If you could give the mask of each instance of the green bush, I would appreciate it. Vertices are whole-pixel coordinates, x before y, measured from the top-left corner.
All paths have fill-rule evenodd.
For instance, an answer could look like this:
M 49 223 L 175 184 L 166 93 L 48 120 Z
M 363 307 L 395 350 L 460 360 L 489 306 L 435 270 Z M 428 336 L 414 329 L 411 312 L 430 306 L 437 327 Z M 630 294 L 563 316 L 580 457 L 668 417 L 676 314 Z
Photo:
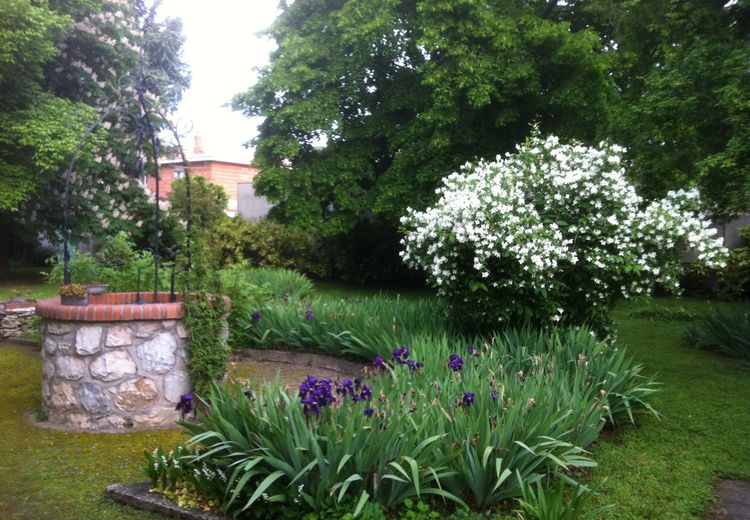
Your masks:
M 706 317 L 692 326 L 686 331 L 684 339 L 687 344 L 698 349 L 722 352 L 727 355 L 750 360 L 750 308 L 734 310 L 718 310 L 712 315 Z
M 641 369 L 621 350 L 612 349 L 592 338 L 586 330 L 570 330 L 547 334 L 524 331 L 485 340 L 476 340 L 470 349 L 464 341 L 424 336 L 415 338 L 407 349 L 396 349 L 386 362 L 372 367 L 365 381 L 320 381 L 309 377 L 298 394 L 290 394 L 275 385 L 252 388 L 213 386 L 209 410 L 199 423 L 184 423 L 184 428 L 193 436 L 189 444 L 199 452 L 190 459 L 191 464 L 204 463 L 227 476 L 222 492 L 216 496 L 229 514 L 277 505 L 279 513 L 289 506 L 317 513 L 318 517 L 335 517 L 330 511 L 356 516 L 375 503 L 389 510 L 414 501 L 482 509 L 520 495 L 524 484 L 538 482 L 544 475 L 596 465 L 584 449 L 594 443 L 605 423 L 634 419 L 633 409 L 650 408 L 645 400 L 655 391 L 653 381 L 640 376 Z
M 261 267 L 242 270 L 241 273 L 246 282 L 262 288 L 273 298 L 278 300 L 291 299 L 300 299 L 308 296 L 314 291 L 314 285 L 306 276 L 290 269 L 270 268 Z
M 235 347 L 282 347 L 309 350 L 322 350 L 333 355 L 347 355 L 370 359 L 377 355 L 383 355 L 406 338 L 421 334 L 433 333 L 439 335 L 447 332 L 450 328 L 446 318 L 445 305 L 436 299 L 422 299 L 415 301 L 383 296 L 375 296 L 355 299 L 318 297 L 299 300 L 273 301 L 258 309 L 258 315 L 250 312 L 240 315 L 232 332 L 236 340 Z
M 216 242 L 221 251 L 222 265 L 230 265 L 245 261 L 254 267 L 273 267 L 291 269 L 312 276 L 320 278 L 328 276 L 331 272 L 322 247 L 322 237 L 313 232 L 296 230 L 265 220 L 250 223 L 236 218 L 221 223 L 217 229 Z

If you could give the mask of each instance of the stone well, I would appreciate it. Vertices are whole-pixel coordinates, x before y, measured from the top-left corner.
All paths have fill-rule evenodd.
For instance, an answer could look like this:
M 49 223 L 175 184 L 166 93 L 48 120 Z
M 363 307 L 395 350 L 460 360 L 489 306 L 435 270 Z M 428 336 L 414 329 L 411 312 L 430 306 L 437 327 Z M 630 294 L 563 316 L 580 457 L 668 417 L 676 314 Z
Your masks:
M 93 431 L 122 431 L 172 426 L 180 417 L 175 408 L 181 396 L 191 388 L 187 370 L 187 332 L 183 323 L 184 309 L 181 301 L 169 303 L 169 293 L 148 294 L 141 294 L 144 304 L 135 304 L 137 293 L 113 293 L 90 296 L 88 306 L 63 306 L 58 297 L 37 302 L 36 311 L 44 320 L 42 352 L 43 362 L 43 407 L 51 424 L 60 427 Z

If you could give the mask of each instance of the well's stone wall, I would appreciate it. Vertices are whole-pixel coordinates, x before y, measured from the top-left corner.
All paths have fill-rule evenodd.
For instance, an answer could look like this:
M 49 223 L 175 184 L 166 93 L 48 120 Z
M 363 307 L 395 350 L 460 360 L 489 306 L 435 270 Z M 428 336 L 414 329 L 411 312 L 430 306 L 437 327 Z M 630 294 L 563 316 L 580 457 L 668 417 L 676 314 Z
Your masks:
M 77 429 L 103 431 L 168 427 L 180 418 L 175 408 L 182 394 L 189 392 L 190 383 L 187 371 L 187 333 L 181 321 L 175 320 L 88 323 L 50 320 L 45 323 L 42 350 L 44 377 L 42 391 L 44 408 L 51 423 Z

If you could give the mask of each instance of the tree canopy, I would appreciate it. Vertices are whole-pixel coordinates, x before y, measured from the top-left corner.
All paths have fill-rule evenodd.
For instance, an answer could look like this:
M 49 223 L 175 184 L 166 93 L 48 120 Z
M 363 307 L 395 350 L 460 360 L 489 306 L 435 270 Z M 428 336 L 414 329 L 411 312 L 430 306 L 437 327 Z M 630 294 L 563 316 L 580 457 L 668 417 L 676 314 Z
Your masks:
M 646 197 L 657 197 L 672 189 L 699 185 L 714 214 L 721 216 L 748 209 L 750 197 L 750 88 L 749 0 L 490 0 L 390 0 L 383 2 L 298 0 L 282 4 L 282 13 L 267 33 L 277 44 L 269 66 L 261 70 L 257 84 L 234 98 L 235 109 L 264 118 L 256 141 L 257 189 L 275 203 L 272 218 L 300 227 L 320 227 L 329 234 L 346 234 L 362 219 L 393 224 L 408 206 L 426 208 L 440 179 L 467 161 L 511 151 L 537 123 L 543 132 L 588 143 L 606 139 L 627 146 L 632 175 Z
M 101 113 L 134 96 L 134 79 L 140 54 L 144 54 L 149 99 L 167 113 L 174 109 L 189 81 L 187 69 L 180 59 L 182 40 L 180 20 L 157 22 L 141 0 L 0 0 L 4 16 L 0 24 L 0 124 L 0 219 L 7 231 L 11 224 L 16 235 L 26 233 L 34 239 L 41 231 L 54 241 L 61 225 L 62 174 L 86 129 Z M 75 172 L 72 205 L 74 237 L 95 237 L 125 229 L 134 234 L 142 227 L 148 204 L 141 187 L 131 178 L 133 157 L 132 119 L 116 113 L 95 132 L 82 149 Z M 138 113 L 134 103 L 122 107 Z
M 256 164 L 262 169 L 255 185 L 276 204 L 272 216 L 298 226 L 320 226 L 331 235 L 349 231 L 362 219 L 379 217 L 393 225 L 408 206 L 423 206 L 432 200 L 434 188 L 443 176 L 468 160 L 509 150 L 526 135 L 532 123 L 563 136 L 588 141 L 600 134 L 601 115 L 615 89 L 597 33 L 584 28 L 577 30 L 548 9 L 547 2 L 480 2 L 475 0 L 395 1 L 380 2 L 299 0 L 286 6 L 269 33 L 279 45 L 256 85 L 235 98 L 235 107 L 250 115 L 265 116 L 257 141 Z

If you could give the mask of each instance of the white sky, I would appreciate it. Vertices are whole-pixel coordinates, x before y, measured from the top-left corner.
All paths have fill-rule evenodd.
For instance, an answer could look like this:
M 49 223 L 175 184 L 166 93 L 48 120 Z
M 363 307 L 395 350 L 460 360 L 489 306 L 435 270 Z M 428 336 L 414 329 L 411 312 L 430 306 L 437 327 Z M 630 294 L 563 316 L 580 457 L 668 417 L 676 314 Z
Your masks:
M 181 133 L 190 127 L 201 136 L 205 153 L 248 163 L 252 157 L 252 150 L 246 149 L 241 145 L 256 136 L 260 118 L 251 119 L 224 106 L 235 94 L 245 91 L 256 79 L 255 68 L 268 64 L 268 57 L 275 44 L 267 39 L 258 37 L 257 33 L 269 27 L 277 15 L 277 0 L 164 0 L 159 9 L 160 17 L 180 17 L 183 22 L 183 33 L 186 38 L 183 50 L 183 61 L 189 65 L 192 73 L 191 87 L 184 94 L 178 113 Z M 188 155 L 192 154 L 193 135 L 180 137 Z

